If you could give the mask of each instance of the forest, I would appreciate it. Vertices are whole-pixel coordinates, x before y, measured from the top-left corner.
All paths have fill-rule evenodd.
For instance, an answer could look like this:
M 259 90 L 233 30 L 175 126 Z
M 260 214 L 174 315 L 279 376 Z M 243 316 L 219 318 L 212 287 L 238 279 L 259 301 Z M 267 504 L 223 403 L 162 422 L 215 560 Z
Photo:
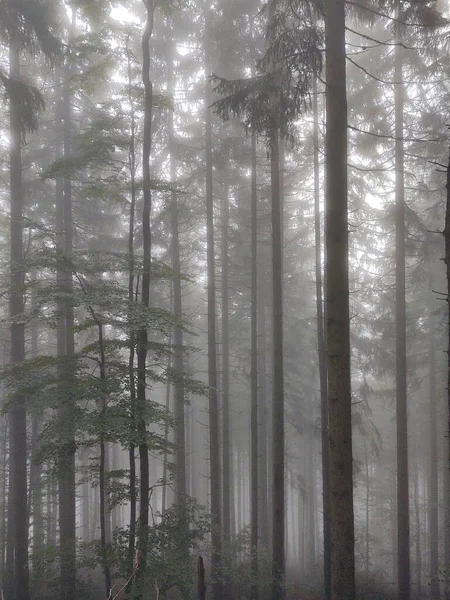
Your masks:
M 450 598 L 450 3 L 446 0 L 0 0 L 0 345 L 0 598 L 6 600 L 407 600 Z

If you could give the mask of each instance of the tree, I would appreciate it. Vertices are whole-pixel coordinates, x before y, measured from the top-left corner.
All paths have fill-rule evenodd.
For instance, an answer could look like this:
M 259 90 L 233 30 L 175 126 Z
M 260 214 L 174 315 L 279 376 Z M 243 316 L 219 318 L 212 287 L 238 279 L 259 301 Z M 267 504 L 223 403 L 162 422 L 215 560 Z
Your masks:
M 285 467 L 284 399 L 283 348 L 283 314 L 282 291 L 282 215 L 279 158 L 279 126 L 273 123 L 269 140 L 271 167 L 271 203 L 272 225 L 272 268 L 273 286 L 272 290 L 273 324 L 273 422 L 272 430 L 273 444 L 273 479 L 272 550 L 272 599 L 284 598 L 285 555 Z M 275 116 L 275 106 L 271 108 Z
M 346 87 L 345 0 L 326 0 L 325 5 L 326 68 L 326 143 L 325 147 L 326 163 L 326 310 L 328 377 L 328 421 L 330 476 L 331 562 L 332 599 L 355 600 L 355 588 L 352 428 L 351 401 L 349 286 L 348 261 L 348 210 L 347 187 L 347 104 Z
M 430 595 L 433 600 L 440 598 L 439 563 L 439 536 L 438 487 L 439 483 L 438 478 L 438 442 L 437 419 L 437 376 L 435 328 L 436 319 L 434 315 L 435 308 L 430 300 L 428 317 L 429 325 L 429 394 L 430 398 L 429 419 L 429 455 L 430 465 L 429 488 L 429 501 L 428 522 L 430 541 Z M 433 290 L 433 278 L 431 274 L 430 279 L 430 289 Z
M 74 312 L 72 300 L 73 287 L 72 276 L 73 227 L 72 218 L 72 183 L 69 175 L 65 174 L 56 182 L 56 236 L 59 255 L 57 274 L 57 283 L 63 298 L 59 303 L 59 315 L 57 333 L 57 352 L 62 361 L 58 368 L 60 380 L 66 384 L 60 388 L 61 404 L 58 410 L 61 436 L 59 453 L 58 476 L 59 526 L 61 565 L 61 595 L 68 600 L 76 598 L 76 510 L 75 455 L 76 451 L 75 430 L 75 413 L 73 359 L 75 353 L 74 332 Z M 69 162 L 72 157 L 71 77 L 72 71 L 68 65 L 68 55 L 57 88 L 62 93 L 57 112 L 57 121 L 61 131 L 62 147 L 59 158 Z M 76 11 L 73 10 L 69 27 L 69 45 L 75 36 Z M 72 383 L 67 387 L 67 381 Z
M 447 168 L 446 195 L 446 203 L 445 222 L 444 233 L 445 249 L 444 260 L 446 267 L 447 289 L 447 295 L 450 299 L 450 156 L 449 159 Z M 447 382 L 447 394 L 448 416 L 448 435 L 450 432 L 450 330 L 449 328 L 448 337 L 448 342 L 447 365 L 448 369 Z M 449 580 L 447 577 L 445 591 L 446 598 L 450 598 L 450 591 Z M 447 442 L 448 464 L 450 466 L 450 436 L 449 434 Z M 445 507 L 447 511 L 445 521 L 447 529 L 449 525 L 448 506 Z M 450 548 L 447 545 L 445 549 L 446 553 L 445 557 L 447 558 L 447 553 L 450 552 Z M 450 323 L 450 301 L 449 304 L 449 310 L 448 314 Z M 449 485 L 449 479 L 446 480 L 447 488 Z M 449 544 L 448 539 L 446 536 L 445 541 Z
M 220 600 L 222 592 L 222 587 L 219 570 L 222 551 L 221 528 L 220 472 L 219 419 L 216 338 L 216 301 L 215 268 L 214 219 L 213 175 L 212 134 L 212 97 L 210 84 L 206 81 L 205 98 L 205 113 L 206 191 L 207 246 L 208 330 L 208 371 L 209 393 L 209 434 L 210 456 L 210 480 L 212 527 L 212 556 L 211 560 L 214 600 Z M 205 7 L 204 16 L 205 20 L 204 49 L 205 70 L 208 76 L 211 72 L 211 50 L 210 11 Z
M 176 483 L 177 503 L 181 506 L 184 502 L 186 494 L 186 457 L 185 434 L 185 394 L 183 382 L 184 361 L 183 352 L 183 332 L 181 326 L 174 329 L 174 346 L 173 367 L 178 378 L 178 382 L 175 387 L 176 449 Z M 182 304 L 181 267 L 179 233 L 179 218 L 176 163 L 176 143 L 173 110 L 169 110 L 168 130 L 170 154 L 170 176 L 172 188 L 171 201 L 172 264 L 173 276 L 173 296 L 174 314 L 181 321 L 183 313 Z M 170 58 L 168 66 L 168 93 L 173 97 L 174 92 L 173 85 L 173 54 L 172 49 L 176 40 L 170 40 Z
M 402 48 L 396 44 L 395 51 L 395 126 L 396 130 L 395 155 L 396 185 L 395 197 L 396 257 L 396 394 L 397 452 L 397 510 L 398 522 L 397 526 L 398 544 L 398 574 L 399 596 L 400 600 L 410 600 L 410 545 L 409 500 L 408 452 L 407 403 L 406 329 L 405 276 L 405 202 L 403 125 L 404 119 L 404 101 L 402 57 Z
M 313 132 L 314 174 L 315 224 L 315 247 L 316 301 L 319 372 L 320 398 L 321 430 L 322 472 L 323 514 L 323 527 L 325 599 L 330 600 L 331 596 L 330 542 L 330 506 L 329 483 L 329 456 L 328 433 L 328 405 L 327 384 L 326 339 L 324 328 L 322 269 L 320 202 L 319 142 L 319 123 L 317 79 L 313 81 L 313 102 L 314 128 Z
M 9 313 L 11 321 L 11 365 L 20 365 L 25 359 L 25 329 L 23 318 L 25 303 L 24 295 L 25 273 L 23 262 L 24 200 L 22 177 L 22 145 L 26 132 L 37 130 L 37 115 L 43 108 L 43 100 L 37 89 L 24 83 L 21 78 L 20 60 L 22 51 L 30 51 L 37 46 L 51 62 L 59 53 L 59 44 L 53 32 L 53 20 L 47 3 L 37 1 L 27 2 L 2 2 L 0 21 L 3 35 L 9 44 L 9 75 L 0 72 L 0 78 L 9 96 L 10 138 L 10 183 L 11 205 L 10 245 L 11 255 Z M 9 573 L 9 593 L 14 594 L 17 600 L 29 600 L 28 541 L 27 448 L 27 419 L 26 398 L 22 393 L 12 390 L 12 402 L 10 412 L 10 495 L 12 514 L 8 514 L 12 534 L 9 539 L 13 546 L 10 550 L 13 557 L 13 573 Z
M 254 135 L 264 135 L 269 149 L 271 170 L 272 273 L 273 349 L 273 421 L 272 432 L 273 454 L 272 549 L 272 599 L 284 598 L 285 556 L 285 473 L 284 386 L 282 272 L 282 206 L 280 185 L 279 138 L 292 135 L 293 122 L 303 108 L 304 100 L 310 89 L 313 74 L 319 70 L 321 63 L 317 45 L 321 35 L 310 21 L 311 14 L 306 7 L 305 14 L 300 13 L 290 4 L 280 6 L 272 1 L 268 7 L 267 37 L 270 45 L 257 65 L 258 75 L 248 80 L 229 81 L 215 76 L 216 91 L 227 96 L 215 103 L 218 114 L 227 119 L 230 113 L 245 115 L 245 127 Z M 291 26 L 292 20 L 297 26 Z
M 142 37 L 142 53 L 143 57 L 142 72 L 142 78 L 144 89 L 144 124 L 142 158 L 143 182 L 143 206 L 142 221 L 143 243 L 143 259 L 141 297 L 141 303 L 144 308 L 149 308 L 150 302 L 151 255 L 152 243 L 150 221 L 152 201 L 150 163 L 152 135 L 153 97 L 153 86 L 150 76 L 150 40 L 153 32 L 156 4 L 155 0 L 148 0 L 144 2 L 146 9 L 146 21 Z M 137 382 L 136 386 L 137 422 L 139 445 L 140 471 L 139 518 L 138 541 L 139 560 L 141 567 L 138 572 L 138 597 L 142 597 L 142 574 L 145 573 L 149 516 L 149 453 L 146 424 L 147 382 L 147 370 L 148 334 L 146 323 L 140 329 L 137 336 Z
M 258 245 L 257 235 L 258 231 L 257 216 L 257 172 L 256 139 L 253 134 L 251 142 L 251 269 L 251 535 L 252 557 L 252 579 L 253 583 L 252 598 L 257 600 L 259 596 L 258 583 L 258 558 L 259 508 L 258 503 L 259 487 L 258 466 L 259 468 L 258 441 L 258 319 L 258 280 L 257 273 Z
M 10 304 L 11 332 L 11 362 L 21 364 L 25 359 L 25 334 L 24 325 L 21 319 L 24 312 L 24 290 L 25 274 L 23 264 L 23 216 L 24 204 L 22 184 L 22 154 L 21 150 L 23 125 L 19 101 L 12 92 L 10 100 L 10 179 L 11 201 L 11 281 Z M 13 593 L 17 600 L 28 600 L 29 595 L 28 544 L 27 467 L 26 399 L 21 395 L 16 395 L 10 414 L 10 488 L 12 514 L 8 515 L 13 532 L 14 558 Z M 10 80 L 20 80 L 20 47 L 17 34 L 10 32 Z

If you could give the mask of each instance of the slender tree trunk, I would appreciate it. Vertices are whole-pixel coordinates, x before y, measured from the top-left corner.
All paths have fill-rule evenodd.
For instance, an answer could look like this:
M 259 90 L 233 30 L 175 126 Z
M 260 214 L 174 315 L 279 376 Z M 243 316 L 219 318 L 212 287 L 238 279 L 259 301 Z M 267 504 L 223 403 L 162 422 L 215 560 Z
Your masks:
M 209 81 L 206 85 L 205 107 L 206 119 L 206 201 L 207 223 L 207 258 L 208 300 L 208 367 L 209 389 L 209 415 L 210 471 L 211 508 L 212 524 L 212 553 L 211 562 L 214 600 L 220 600 L 222 596 L 222 587 L 220 579 L 220 562 L 222 550 L 221 528 L 220 469 L 219 422 L 217 383 L 216 328 L 216 299 L 215 276 L 214 225 L 212 133 L 212 118 L 211 111 L 212 97 Z M 211 44 L 209 26 L 209 13 L 205 8 L 205 70 L 208 76 L 211 72 Z
M 110 598 L 111 586 L 111 575 L 109 561 L 109 557 L 111 541 L 110 514 L 108 504 L 108 496 L 106 486 L 106 479 L 108 468 L 108 446 L 103 431 L 100 433 L 100 453 L 99 476 L 100 516 L 100 524 L 102 563 L 105 585 L 106 598 Z M 100 351 L 100 378 L 103 383 L 106 383 L 106 362 L 104 344 L 103 325 L 98 319 L 93 309 L 91 309 L 92 318 L 96 322 L 98 330 L 98 339 Z M 100 412 L 100 427 L 103 427 L 106 416 L 107 406 L 107 400 L 104 396 L 101 401 Z
M 365 577 L 365 581 L 367 586 L 369 585 L 370 565 L 370 480 L 369 457 L 366 438 L 364 438 L 365 464 L 366 493 L 365 506 Z
M 9 310 L 11 321 L 11 365 L 20 365 L 25 359 L 25 331 L 23 322 L 20 318 L 24 311 L 24 288 L 25 272 L 23 262 L 23 220 L 24 204 L 22 176 L 21 127 L 20 100 L 13 97 L 10 102 L 10 178 L 11 212 L 10 234 L 11 254 L 10 258 L 11 270 L 11 284 L 9 304 Z M 13 587 L 16 600 L 29 600 L 28 531 L 27 463 L 27 432 L 26 401 L 21 392 L 14 394 L 13 404 L 10 410 L 10 475 L 11 512 L 7 517 L 13 524 L 14 570 Z M 20 76 L 20 57 L 19 46 L 12 35 L 10 45 L 10 77 L 17 80 Z
M 429 384 L 430 403 L 429 420 L 429 501 L 428 517 L 430 548 L 430 596 L 432 600 L 440 599 L 439 562 L 439 521 L 438 504 L 439 500 L 438 479 L 438 455 L 437 406 L 436 369 L 436 349 L 435 336 L 436 332 L 435 321 L 433 317 L 433 307 L 430 301 L 429 312 L 429 371 L 430 375 Z
M 396 240 L 395 258 L 396 262 L 396 410 L 397 436 L 397 520 L 398 554 L 397 564 L 398 572 L 399 600 L 410 600 L 410 538 L 409 505 L 408 446 L 407 405 L 406 327 L 405 280 L 405 201 L 403 128 L 404 118 L 404 91 L 401 47 L 398 44 L 395 48 L 395 122 L 396 132 L 395 155 L 396 182 L 395 191 L 395 218 Z
M 50 466 L 51 465 L 47 464 L 47 471 L 46 494 L 46 545 L 47 549 L 50 545 L 51 539 L 51 533 L 52 511 L 52 480 Z
M 6 476 L 8 481 L 7 502 L 6 512 L 7 520 L 6 542 L 5 561 L 4 584 L 4 590 L 5 596 L 14 597 L 15 593 L 14 568 L 15 544 L 14 510 L 13 483 L 12 481 L 13 475 L 11 460 L 11 449 L 9 449 L 8 461 L 7 462 L 9 468 Z M 11 424 L 8 422 L 8 430 L 11 431 Z
M 39 411 L 32 416 L 31 447 L 30 474 L 30 489 L 32 513 L 33 533 L 33 544 L 32 548 L 33 556 L 33 563 L 34 580 L 37 577 L 39 561 L 37 561 L 38 555 L 42 550 L 44 546 L 44 531 L 43 514 L 42 495 L 43 491 L 42 478 L 42 463 L 38 460 L 39 446 L 39 439 L 42 429 L 42 414 Z M 37 323 L 33 323 L 31 335 L 31 354 L 32 358 L 37 358 L 38 354 L 38 341 L 39 331 Z M 34 293 L 32 297 L 33 310 L 36 309 L 36 297 Z M 36 282 L 36 273 L 32 273 L 32 279 Z
M 117 527 L 121 526 L 121 514 L 122 504 L 114 506 L 110 511 L 111 525 L 111 529 L 110 540 L 112 543 L 112 537 Z M 120 463 L 120 446 L 116 443 L 110 443 L 110 458 L 111 462 L 110 466 L 112 471 L 116 471 L 121 468 Z
M 1 537 L 0 542 L 0 573 L 2 589 L 4 589 L 6 581 L 5 573 L 6 557 L 7 535 L 7 490 L 8 486 L 7 483 L 8 479 L 7 468 L 7 453 L 8 431 L 8 423 L 6 418 L 2 417 L 1 422 L 1 441 L 2 451 L 1 455 L 2 469 L 2 485 L 0 515 L 0 533 Z
M 61 405 L 58 411 L 61 435 L 58 490 L 61 567 L 60 571 L 61 593 L 63 600 L 73 600 L 76 595 L 76 509 L 75 486 L 75 436 L 74 397 L 72 387 L 66 383 L 61 388 Z M 60 302 L 59 308 L 60 312 L 57 335 L 57 353 L 63 360 L 59 369 L 60 380 L 66 382 L 73 379 L 73 366 L 69 363 L 74 354 L 74 337 L 73 330 L 74 318 L 72 301 L 70 299 L 73 290 L 71 261 L 73 241 L 72 208 L 72 182 L 66 175 L 63 180 L 57 183 L 57 239 L 59 256 L 57 277 L 58 285 L 64 291 L 67 299 Z M 72 156 L 72 134 L 70 72 L 67 64 L 63 71 L 62 98 L 61 111 L 63 134 L 63 156 L 66 161 Z M 75 12 L 73 18 L 71 38 L 73 36 Z
M 267 429 L 268 419 L 266 371 L 266 342 L 265 301 L 264 292 L 260 285 L 259 298 L 257 303 L 258 311 L 258 325 L 259 333 L 258 338 L 259 344 L 258 365 L 259 387 L 259 408 L 258 412 L 260 424 L 260 434 L 259 438 L 262 442 L 259 444 L 260 464 L 259 471 L 260 503 L 259 501 L 260 515 L 259 523 L 260 529 L 260 539 L 261 547 L 267 551 L 270 545 L 269 534 L 269 511 L 268 494 L 269 490 L 268 442 L 269 442 Z
M 104 467 L 104 475 L 105 479 L 104 492 L 105 514 L 105 536 L 106 544 L 111 545 L 112 539 L 111 512 L 110 504 L 111 502 L 111 497 L 108 482 L 108 478 L 112 469 L 111 461 L 112 459 L 111 453 L 112 449 L 112 444 L 106 441 L 105 440 L 104 456 L 105 454 Z M 104 403 L 105 407 L 105 414 L 106 412 L 107 402 L 106 398 Z M 106 413 L 103 419 L 104 421 L 106 418 Z M 105 369 L 106 371 L 106 364 Z
M 134 301 L 134 289 L 135 283 L 134 272 L 135 268 L 134 249 L 134 238 L 136 203 L 136 148 L 135 141 L 136 133 L 135 112 L 132 91 L 132 73 L 131 56 L 129 48 L 129 40 L 127 40 L 127 64 L 128 86 L 128 100 L 131 118 L 130 144 L 128 155 L 128 163 L 130 172 L 131 188 L 128 242 L 128 260 L 129 264 L 128 287 L 128 301 L 131 308 Z M 135 447 L 135 443 L 131 442 L 128 450 L 130 474 L 129 478 L 130 490 L 130 528 L 128 544 L 128 577 L 130 578 L 134 568 L 134 562 L 136 531 L 137 507 L 137 493 Z M 133 326 L 130 322 L 129 341 L 128 374 L 130 389 L 130 438 L 134 439 L 136 427 L 136 391 L 135 370 L 136 336 Z M 128 593 L 131 588 L 131 581 L 127 588 Z
M 150 76 L 150 40 L 153 32 L 155 7 L 154 0 L 146 0 L 146 22 L 142 40 L 143 63 L 142 70 L 142 77 L 144 88 L 144 119 L 142 167 L 143 173 L 143 210 L 142 219 L 143 241 L 143 261 L 141 303 L 144 308 L 148 308 L 150 303 L 151 251 L 151 235 L 150 220 L 152 200 L 151 190 L 150 160 L 152 137 L 153 88 Z M 149 453 L 145 415 L 147 399 L 146 400 L 147 381 L 146 366 L 148 339 L 147 327 L 143 326 L 139 331 L 137 343 L 137 400 L 140 470 L 139 519 L 138 542 L 140 568 L 137 574 L 140 586 L 138 593 L 140 598 L 143 594 L 142 583 L 146 565 L 149 512 Z
M 222 284 L 222 409 L 222 509 L 223 522 L 222 523 L 224 550 L 229 551 L 231 539 L 231 478 L 230 474 L 231 456 L 231 450 L 229 374 L 229 242 L 228 238 L 229 232 L 229 184 L 226 180 L 224 184 L 222 204 L 222 242 L 221 246 Z M 231 590 L 229 577 L 224 577 L 223 600 L 231 599 Z
M 32 423 L 31 442 L 30 486 L 32 514 L 33 532 L 33 570 L 36 574 L 38 567 L 37 561 L 39 552 L 43 549 L 44 541 L 43 515 L 42 512 L 42 466 L 38 461 L 37 457 L 39 450 L 39 437 L 41 433 L 42 425 L 41 415 L 33 415 Z
M 328 372 L 328 410 L 330 479 L 331 570 L 332 574 L 332 598 L 336 600 L 355 600 L 354 520 L 351 392 L 348 245 L 347 153 L 347 117 L 345 27 L 345 0 L 325 0 L 327 119 L 326 148 L 327 187 L 326 202 L 326 254 L 327 258 L 326 273 L 327 297 L 326 305 Z
M 283 345 L 282 279 L 282 236 L 280 182 L 278 139 L 278 131 L 274 128 L 270 142 L 272 205 L 272 249 L 273 299 L 273 435 L 273 488 L 272 525 L 273 529 L 272 546 L 272 600 L 284 599 L 285 553 L 285 472 L 284 405 Z
M 90 508 L 91 504 L 90 499 L 90 483 L 87 475 L 86 474 L 82 486 L 82 539 L 84 543 L 90 543 Z
M 397 500 L 396 489 L 396 477 L 393 471 L 392 478 L 390 481 L 390 510 L 391 530 L 391 534 L 392 562 L 391 560 L 392 568 L 392 579 L 394 584 L 397 583 L 397 566 L 396 562 L 397 552 L 397 535 L 396 527 L 397 513 L 396 504 Z
M 166 484 L 167 480 L 168 466 L 169 442 L 169 421 L 167 418 L 164 429 L 164 445 L 165 443 L 163 458 L 163 472 L 162 479 L 163 483 L 162 494 L 162 512 L 164 513 L 167 509 L 168 504 L 167 499 L 167 491 L 168 485 Z M 168 415 L 170 411 L 171 391 L 171 384 L 169 380 L 166 383 L 166 390 L 165 407 Z M 168 358 L 168 368 L 170 369 L 172 365 L 171 355 Z M 171 286 L 170 297 L 170 305 L 172 308 L 172 288 Z M 172 337 L 170 334 L 169 339 L 169 346 L 172 346 Z
M 415 542 L 416 558 L 416 567 L 417 589 L 417 597 L 422 599 L 422 581 L 421 577 L 422 571 L 421 537 L 420 503 L 420 491 L 419 468 L 419 464 L 417 452 L 417 448 L 416 447 L 415 456 L 414 491 L 415 524 L 416 528 Z
M 185 420 L 185 393 L 183 377 L 184 371 L 183 342 L 183 330 L 179 327 L 175 327 L 174 332 L 173 365 L 177 380 L 175 387 L 175 416 L 176 426 L 175 430 L 176 440 L 176 475 L 175 479 L 176 489 L 176 502 L 180 506 L 184 503 L 186 492 L 186 463 Z M 175 315 L 178 319 L 182 319 L 182 297 L 179 229 L 178 206 L 178 195 L 175 187 L 177 179 L 176 164 L 176 146 L 173 111 L 169 111 L 169 120 L 168 124 L 170 155 L 170 175 L 172 188 L 171 201 L 172 257 L 173 283 L 173 306 Z M 168 70 L 169 77 L 168 82 L 168 93 L 173 96 L 173 58 L 171 49 L 170 63 Z
M 103 570 L 105 582 L 105 586 L 106 598 L 108 598 L 111 590 L 111 577 L 109 565 L 108 552 L 109 543 L 108 538 L 108 525 L 107 523 L 109 516 L 107 504 L 106 483 L 106 477 L 107 469 L 106 465 L 107 461 L 107 445 L 101 438 L 100 445 L 99 483 L 100 505 L 100 524 L 101 536 L 102 556 Z
M 448 326 L 447 330 L 448 340 L 447 365 L 448 372 L 447 387 L 447 416 L 448 420 L 447 427 L 447 473 L 445 495 L 445 517 L 444 521 L 445 527 L 444 539 L 445 553 L 445 564 L 450 565 L 450 464 L 450 158 L 449 158 L 446 187 L 447 189 L 446 210 L 444 236 L 445 244 L 445 259 L 447 280 L 448 308 Z M 445 594 L 446 600 L 450 600 L 450 578 L 447 577 L 445 581 Z
M 329 467 L 328 422 L 327 368 L 327 354 L 324 327 L 322 276 L 321 228 L 320 215 L 320 176 L 319 153 L 319 121 L 317 79 L 313 81 L 313 107 L 314 129 L 313 133 L 314 153 L 314 185 L 315 207 L 315 262 L 317 327 L 320 395 L 321 431 L 322 475 L 323 515 L 324 590 L 325 600 L 331 600 L 331 573 L 330 516 Z
M 252 162 L 251 189 L 251 535 L 252 557 L 252 599 L 257 600 L 259 595 L 258 554 L 259 509 L 258 505 L 259 485 L 258 468 L 259 464 L 258 445 L 258 309 L 257 298 L 258 294 L 257 267 L 257 176 L 256 149 L 256 138 L 253 134 L 251 141 L 252 146 L 251 155 Z
M 239 448 L 237 451 L 237 488 L 236 501 L 237 499 L 236 508 L 236 521 L 238 535 L 241 532 L 243 524 L 242 521 L 242 467 L 243 469 L 242 453 Z
M 309 491 L 308 506 L 309 510 L 308 519 L 308 545 L 309 569 L 312 576 L 316 571 L 316 540 L 315 535 L 317 508 L 316 501 L 315 454 L 315 446 L 313 433 L 311 430 L 306 439 L 308 446 L 307 450 L 308 460 L 308 487 Z

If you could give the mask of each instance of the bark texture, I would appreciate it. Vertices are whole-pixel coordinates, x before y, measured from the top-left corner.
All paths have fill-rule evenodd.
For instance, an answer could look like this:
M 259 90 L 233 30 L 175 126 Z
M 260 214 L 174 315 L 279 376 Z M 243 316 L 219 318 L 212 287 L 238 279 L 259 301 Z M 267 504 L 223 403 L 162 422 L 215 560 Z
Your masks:
M 278 130 L 274 128 L 270 142 L 271 168 L 272 220 L 272 227 L 273 319 L 273 427 L 272 431 L 273 447 L 273 487 L 272 518 L 272 600 L 284 598 L 285 555 L 285 470 L 284 405 L 283 341 L 282 279 L 282 230 Z
M 319 118 L 317 98 L 317 80 L 314 79 L 313 86 L 314 138 L 314 187 L 315 209 L 315 255 L 316 297 L 317 327 L 320 396 L 321 432 L 322 476 L 323 514 L 323 543 L 324 577 L 324 590 L 325 600 L 331 600 L 331 574 L 330 515 L 329 474 L 328 416 L 327 371 L 326 341 L 325 336 L 323 300 L 322 271 L 321 240 L 320 201 L 320 175 L 319 152 Z
M 72 386 L 63 385 L 61 389 L 61 406 L 58 411 L 62 435 L 59 459 L 59 477 L 58 486 L 61 563 L 61 593 L 64 600 L 73 600 L 76 596 L 76 509 L 75 486 L 75 408 Z M 73 289 L 71 261 L 73 242 L 72 203 L 72 182 L 66 175 L 63 180 L 57 184 L 57 227 L 59 259 L 57 276 L 58 284 L 64 291 L 68 299 L 61 301 L 59 308 L 60 312 L 57 335 L 57 344 L 58 356 L 65 361 L 59 366 L 61 381 L 69 381 L 73 376 L 73 368 L 72 361 L 75 350 L 73 329 L 74 317 L 73 305 L 70 299 Z M 62 106 L 63 150 L 64 159 L 68 160 L 72 155 L 72 135 L 70 71 L 66 64 L 63 75 Z
M 328 411 L 330 475 L 331 561 L 332 598 L 338 600 L 355 600 L 353 476 L 350 356 L 349 311 L 347 165 L 347 119 L 345 29 L 345 0 L 325 0 L 327 129 L 326 134 L 326 283 L 327 287 L 326 310 L 328 370 Z
M 155 7 L 154 0 L 146 0 L 146 22 L 142 38 L 142 51 L 143 55 L 142 78 L 144 89 L 144 123 L 142 160 L 143 182 L 143 201 L 142 224 L 143 246 L 143 262 L 141 296 L 141 303 L 144 309 L 150 307 L 151 247 L 152 241 L 150 223 L 152 200 L 151 186 L 150 159 L 152 139 L 153 87 L 150 75 L 150 40 L 153 32 Z M 138 583 L 141 585 L 146 564 L 149 517 L 149 488 L 150 484 L 149 461 L 149 451 L 147 438 L 146 417 L 145 419 L 147 400 L 146 396 L 147 388 L 147 375 L 146 368 L 148 345 L 148 334 L 147 327 L 143 326 L 139 331 L 137 337 L 137 385 L 136 389 L 137 423 L 139 442 L 140 475 L 138 544 L 140 567 L 137 576 Z M 139 595 L 143 596 L 144 590 L 139 587 Z
M 399 596 L 399 600 L 409 600 L 411 594 L 410 585 L 410 531 L 409 498 L 408 449 L 406 337 L 405 269 L 405 193 L 404 170 L 404 87 L 402 73 L 402 49 L 398 44 L 395 48 L 395 127 L 396 131 L 395 158 L 396 183 L 395 188 L 395 220 L 396 242 L 395 254 L 396 270 L 396 290 L 395 294 L 396 318 L 396 414 L 397 436 L 397 526 L 398 550 L 397 561 Z
M 259 493 L 259 479 L 258 468 L 259 464 L 258 445 L 258 308 L 257 297 L 258 293 L 257 268 L 257 176 L 256 149 L 256 137 L 252 135 L 252 149 L 251 204 L 251 535 L 252 557 L 252 600 L 258 600 L 258 547 L 259 513 L 258 501 Z
M 221 525 L 220 478 L 220 460 L 219 427 L 217 363 L 216 340 L 216 300 L 215 267 L 214 214 L 213 181 L 212 128 L 212 116 L 211 109 L 212 99 L 211 86 L 207 81 L 205 96 L 206 128 L 205 132 L 206 152 L 206 195 L 207 229 L 207 293 L 208 315 L 208 368 L 209 390 L 209 432 L 210 454 L 210 482 L 212 529 L 212 553 L 211 562 L 213 585 L 213 596 L 215 600 L 220 600 L 222 595 L 222 588 L 219 571 L 222 548 Z M 209 28 L 209 13 L 205 11 L 205 70 L 208 76 L 211 72 L 211 42 Z

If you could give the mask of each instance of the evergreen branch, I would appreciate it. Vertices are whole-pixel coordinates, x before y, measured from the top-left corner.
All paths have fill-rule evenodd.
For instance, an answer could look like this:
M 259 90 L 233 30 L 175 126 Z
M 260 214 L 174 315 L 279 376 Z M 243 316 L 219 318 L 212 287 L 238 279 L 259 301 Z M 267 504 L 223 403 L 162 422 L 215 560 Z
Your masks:
M 408 46 L 402 42 L 396 42 L 384 41 L 378 40 L 366 34 L 357 31 L 347 26 L 346 25 L 346 30 L 358 36 L 373 42 L 380 46 L 398 46 L 403 48 L 406 50 L 415 50 L 416 48 Z
M 38 116 L 45 108 L 44 100 L 42 95 L 36 87 L 29 84 L 20 79 L 9 78 L 0 68 L 0 81 L 4 89 L 5 95 L 8 101 L 15 104 L 19 107 L 19 112 L 21 119 L 21 135 L 23 142 L 27 133 L 35 132 L 38 128 Z
M 354 131 L 375 137 L 393 140 L 394 141 L 398 139 L 393 135 L 383 134 L 379 134 L 364 130 L 359 128 L 355 126 L 348 125 L 348 128 Z M 445 138 L 424 139 L 420 138 L 402 137 L 402 141 L 406 142 L 421 143 L 435 143 L 442 142 Z
M 429 23 L 421 22 L 408 22 L 380 11 L 378 11 L 372 8 L 358 3 L 352 0 L 345 0 L 346 4 L 356 7 L 362 10 L 389 20 L 400 25 L 409 27 L 428 28 L 426 29 L 435 28 L 441 26 L 448 25 L 449 21 L 443 18 L 437 11 L 432 11 L 430 8 L 428 14 L 429 16 L 433 14 L 435 18 L 435 22 L 430 21 Z
M 384 80 L 376 76 L 371 73 L 366 69 L 355 61 L 347 54 L 346 59 L 352 64 L 363 72 L 369 77 L 383 84 L 389 85 L 393 85 L 398 82 Z

